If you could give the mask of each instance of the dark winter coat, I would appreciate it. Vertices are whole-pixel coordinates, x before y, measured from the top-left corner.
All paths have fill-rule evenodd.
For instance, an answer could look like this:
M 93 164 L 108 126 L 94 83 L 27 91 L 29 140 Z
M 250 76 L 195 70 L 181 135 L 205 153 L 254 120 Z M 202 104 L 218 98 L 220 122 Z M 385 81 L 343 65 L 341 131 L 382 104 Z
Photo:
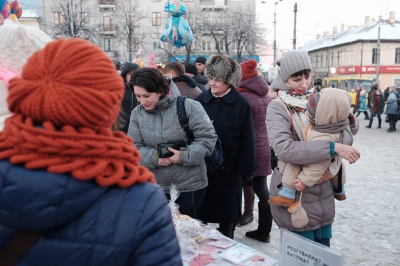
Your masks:
M 204 92 L 209 89 L 209 82 L 208 78 L 203 76 L 199 73 L 198 73 L 192 77 L 196 82 L 197 83 L 197 87 L 199 88 Z
M 382 93 L 378 95 L 376 92 L 378 91 L 376 89 L 373 94 L 372 94 L 370 98 L 371 100 L 370 107 L 371 105 L 370 112 L 372 114 L 379 115 L 383 113 L 384 109 L 385 103 L 384 95 Z
M 271 166 L 271 153 L 265 119 L 266 121 L 267 107 L 271 100 L 268 94 L 269 88 L 267 82 L 260 76 L 241 81 L 238 90 L 242 96 L 244 96 L 251 108 L 252 116 L 254 127 L 255 141 L 257 170 L 255 171 L 254 176 L 265 176 L 270 175 L 272 171 Z
M 158 186 L 148 183 L 134 185 L 128 188 L 110 187 L 100 187 L 93 180 L 87 181 L 80 181 L 67 174 L 56 174 L 47 172 L 43 170 L 29 170 L 20 165 L 12 165 L 6 160 L 0 160 L 0 250 L 19 229 L 39 232 L 43 232 L 43 236 L 30 248 L 17 265 L 44 265 L 73 266 L 146 265 L 182 265 L 179 246 L 167 201 L 165 194 Z
M 214 127 L 221 142 L 224 156 L 223 168 L 213 173 L 208 175 L 208 185 L 206 194 L 199 213 L 199 219 L 205 222 L 218 223 L 236 223 L 241 215 L 242 185 L 242 176 L 249 176 L 253 175 L 255 162 L 255 148 L 253 124 L 250 107 L 246 100 L 232 87 L 230 92 L 222 97 L 215 98 L 209 90 L 201 94 L 196 98 L 202 105 L 213 122 Z
M 173 78 L 173 81 L 179 90 L 181 95 L 189 98 L 194 99 L 202 92 L 197 86 L 196 88 L 196 81 L 192 78 L 185 74 L 180 75 L 180 76 Z
M 128 63 L 124 65 L 121 71 L 121 76 L 123 79 L 125 87 L 124 94 L 121 103 L 120 112 L 115 123 L 114 122 L 113 129 L 115 130 L 119 130 L 127 133 L 129 127 L 130 117 L 132 111 L 137 105 L 137 100 L 133 92 L 128 83 L 125 79 L 127 73 L 139 69 L 139 65 L 132 63 Z

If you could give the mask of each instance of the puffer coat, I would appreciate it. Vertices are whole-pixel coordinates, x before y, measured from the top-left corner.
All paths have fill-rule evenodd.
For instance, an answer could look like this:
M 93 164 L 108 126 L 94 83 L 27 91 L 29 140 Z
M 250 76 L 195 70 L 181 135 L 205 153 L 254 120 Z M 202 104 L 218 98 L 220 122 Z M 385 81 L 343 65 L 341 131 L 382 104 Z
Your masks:
M 255 137 L 256 159 L 257 169 L 254 174 L 254 176 L 265 176 L 270 175 L 272 171 L 271 166 L 271 154 L 266 125 L 266 117 L 268 105 L 271 100 L 268 94 L 269 90 L 268 85 L 261 76 L 257 76 L 240 82 L 238 92 L 246 99 L 250 106 L 253 120 L 254 132 Z
M 74 178 L 69 174 L 56 174 L 47 172 L 43 170 L 29 170 L 20 165 L 11 165 L 8 160 L 0 160 L 0 250 L 20 229 L 24 230 L 43 233 L 40 238 L 17 263 L 18 266 L 39 265 L 75 266 L 144 265 L 182 265 L 179 245 L 165 194 L 159 187 L 151 183 L 137 184 L 127 188 L 113 187 L 99 187 L 94 180 L 80 181 Z
M 270 142 L 276 154 L 282 161 L 294 164 L 303 165 L 330 160 L 330 140 L 300 141 L 295 132 L 291 130 L 291 122 L 288 112 L 282 104 L 276 101 L 272 101 L 268 107 L 266 122 Z M 305 227 L 298 229 L 293 226 L 291 220 L 291 214 L 287 211 L 287 207 L 271 205 L 271 212 L 276 223 L 281 229 L 286 229 L 296 231 L 307 231 L 314 230 L 333 223 L 335 214 L 335 206 L 332 187 L 330 181 L 325 181 L 312 187 L 308 187 L 303 191 L 302 204 L 309 218 L 309 222 Z M 270 186 L 270 197 L 278 196 L 279 190 L 278 186 L 281 184 L 282 175 L 278 168 L 275 168 L 272 174 Z M 296 191 L 295 201 L 299 200 L 300 193 Z
M 172 94 L 168 97 L 161 99 L 153 110 L 145 110 L 142 106 L 138 106 L 132 112 L 128 135 L 132 137 L 137 149 L 141 155 L 141 164 L 147 167 L 155 174 L 156 181 L 168 194 L 172 184 L 175 184 L 179 192 L 187 192 L 194 191 L 205 188 L 208 184 L 204 157 L 211 154 L 215 146 L 217 136 L 213 126 L 203 107 L 198 102 L 188 98 L 185 101 L 185 108 L 189 123 L 189 128 L 192 132 L 194 136 L 194 140 L 180 156 L 180 164 L 172 164 L 166 167 L 158 167 L 158 158 L 157 145 L 160 143 L 171 143 L 180 141 L 184 141 L 188 142 L 186 134 L 179 121 L 177 111 L 177 98 L 180 94 L 173 81 L 171 87 Z

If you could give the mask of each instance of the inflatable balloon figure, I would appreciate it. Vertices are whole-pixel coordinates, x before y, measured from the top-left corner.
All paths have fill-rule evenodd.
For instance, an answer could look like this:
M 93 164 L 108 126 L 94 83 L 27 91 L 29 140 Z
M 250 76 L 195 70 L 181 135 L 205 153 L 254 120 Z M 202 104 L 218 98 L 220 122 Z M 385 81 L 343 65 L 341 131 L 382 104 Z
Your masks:
M 0 25 L 3 25 L 5 19 L 9 19 L 16 23 L 18 23 L 18 18 L 20 18 L 22 14 L 22 8 L 20 4 L 16 1 L 0 0 Z
M 193 34 L 190 27 L 188 23 L 182 16 L 186 14 L 186 8 L 179 0 L 175 0 L 172 5 L 168 0 L 164 7 L 164 11 L 169 12 L 170 16 L 166 23 L 165 27 L 160 38 L 161 41 L 169 43 L 179 48 L 187 45 L 192 42 L 193 38 Z

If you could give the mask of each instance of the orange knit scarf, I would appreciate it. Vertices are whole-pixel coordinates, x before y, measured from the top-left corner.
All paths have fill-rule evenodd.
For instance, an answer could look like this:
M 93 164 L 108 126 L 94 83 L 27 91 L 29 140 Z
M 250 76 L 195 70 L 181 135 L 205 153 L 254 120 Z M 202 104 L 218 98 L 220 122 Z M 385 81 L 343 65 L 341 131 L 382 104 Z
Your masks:
M 84 127 L 76 128 L 67 125 L 58 130 L 51 122 L 44 122 L 41 127 L 35 126 L 32 119 L 25 118 L 21 115 L 15 115 L 6 120 L 4 131 L 0 132 L 0 159 L 8 159 L 13 164 L 23 163 L 27 169 L 38 169 L 43 168 L 52 173 L 69 173 L 78 180 L 85 180 L 94 179 L 101 186 L 108 186 L 117 185 L 121 187 L 128 187 L 137 182 L 142 183 L 149 181 L 155 183 L 154 175 L 146 168 L 140 165 L 140 155 L 133 143 L 132 139 L 121 132 L 113 132 L 109 129 L 103 128 L 96 130 Z

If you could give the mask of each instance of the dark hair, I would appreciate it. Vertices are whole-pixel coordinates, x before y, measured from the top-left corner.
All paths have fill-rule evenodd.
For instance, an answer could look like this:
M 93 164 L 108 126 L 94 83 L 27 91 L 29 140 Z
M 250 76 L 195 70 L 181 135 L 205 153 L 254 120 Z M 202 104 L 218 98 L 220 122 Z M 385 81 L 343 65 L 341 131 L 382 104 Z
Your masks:
M 184 74 L 185 70 L 184 65 L 182 63 L 178 62 L 170 62 L 164 66 L 164 70 L 165 72 L 169 72 L 170 70 L 174 71 L 177 76 Z
M 298 77 L 303 75 L 307 76 L 305 75 L 309 75 L 311 74 L 311 70 L 309 69 L 306 69 L 296 72 L 289 77 Z
M 169 89 L 169 85 L 167 81 L 158 69 L 148 67 L 144 67 L 136 71 L 134 71 L 131 77 L 129 85 L 132 89 L 136 85 L 144 88 L 147 92 L 154 93 L 152 92 L 161 93 L 163 97 L 168 93 Z

